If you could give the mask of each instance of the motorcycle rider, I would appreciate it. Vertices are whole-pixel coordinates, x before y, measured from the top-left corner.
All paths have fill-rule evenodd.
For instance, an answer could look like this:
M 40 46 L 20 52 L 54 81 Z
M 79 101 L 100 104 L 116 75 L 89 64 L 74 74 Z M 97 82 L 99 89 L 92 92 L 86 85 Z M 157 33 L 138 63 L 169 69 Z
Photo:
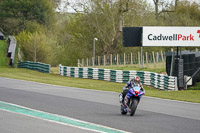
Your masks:
M 123 90 L 119 96 L 120 100 L 119 100 L 121 104 L 123 102 L 125 97 L 128 92 L 129 88 L 136 86 L 139 86 L 143 92 L 144 91 L 145 91 L 143 87 L 142 88 L 142 83 L 140 81 L 140 77 L 136 76 L 134 78 L 129 80 L 127 83 L 122 89 Z

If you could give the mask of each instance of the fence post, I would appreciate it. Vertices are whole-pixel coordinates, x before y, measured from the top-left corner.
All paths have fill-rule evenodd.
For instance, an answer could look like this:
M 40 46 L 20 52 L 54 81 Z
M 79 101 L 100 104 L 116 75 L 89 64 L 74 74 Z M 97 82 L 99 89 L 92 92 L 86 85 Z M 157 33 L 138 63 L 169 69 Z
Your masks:
M 100 56 L 98 56 L 98 66 L 100 66 Z
M 146 51 L 146 65 L 148 69 L 148 53 Z
M 84 59 L 82 59 L 82 67 L 84 67 Z
M 156 63 L 160 62 L 159 61 L 159 52 L 156 52 L 156 56 L 155 60 L 156 58 Z
M 165 63 L 163 53 L 161 49 L 161 56 L 163 64 L 163 67 L 165 67 Z
M 162 50 L 161 49 L 161 54 L 162 62 L 164 62 L 164 59 Z
M 133 65 L 133 56 L 131 52 L 131 65 Z
M 138 64 L 140 67 L 141 62 L 140 64 L 140 52 L 138 52 Z
M 124 65 L 126 65 L 126 56 L 124 52 Z
M 94 57 L 92 57 L 92 65 L 94 68 L 95 64 Z
M 119 55 L 117 53 L 117 67 L 119 64 Z
M 143 63 L 143 67 L 144 65 L 144 53 L 142 57 L 143 57 L 143 61 L 142 59 Z
M 77 66 L 80 67 L 80 59 L 78 59 L 78 63 Z
M 88 66 L 88 57 L 87 59 L 87 68 Z
M 104 67 L 106 64 L 106 56 L 104 54 Z
M 112 66 L 112 54 L 110 54 L 110 66 Z
M 153 59 L 154 64 L 154 68 L 156 68 L 155 58 L 154 51 L 152 51 Z

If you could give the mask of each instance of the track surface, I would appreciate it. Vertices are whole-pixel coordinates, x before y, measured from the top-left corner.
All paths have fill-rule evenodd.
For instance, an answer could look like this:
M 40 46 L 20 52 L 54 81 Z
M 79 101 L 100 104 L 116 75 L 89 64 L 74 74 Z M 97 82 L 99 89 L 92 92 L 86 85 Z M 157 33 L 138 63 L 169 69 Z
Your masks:
M 42 111 L 69 117 L 85 121 L 110 127 L 135 133 L 200 133 L 200 104 L 196 104 L 184 102 L 165 100 L 147 97 L 143 97 L 134 116 L 124 115 L 126 116 L 121 115 L 119 110 L 118 93 L 91 90 L 67 87 L 54 86 L 38 83 L 19 80 L 4 78 L 0 78 L 0 101 L 11 103 Z M 57 133 L 68 132 L 76 133 L 93 132 L 67 126 L 28 117 L 0 110 L 0 131 L 7 133 L 24 133 L 30 130 L 30 133 L 39 132 Z

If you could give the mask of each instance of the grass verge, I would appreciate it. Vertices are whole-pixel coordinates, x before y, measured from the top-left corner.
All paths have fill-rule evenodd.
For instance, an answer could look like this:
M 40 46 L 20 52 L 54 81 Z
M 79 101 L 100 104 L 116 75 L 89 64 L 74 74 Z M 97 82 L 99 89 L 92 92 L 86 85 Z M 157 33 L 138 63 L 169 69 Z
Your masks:
M 150 68 L 144 67 L 143 70 L 140 66 L 136 65 L 129 65 L 127 66 L 107 66 L 104 67 L 102 66 L 98 68 L 102 68 L 106 69 L 121 70 L 127 70 L 142 71 L 146 71 L 158 73 L 165 73 L 166 71 L 166 69 L 161 67 L 154 68 L 148 67 Z
M 0 67 L 4 67 L 8 66 L 8 58 L 6 58 L 6 53 L 7 47 L 8 47 L 6 42 L 2 40 L 0 40 Z
M 163 65 L 163 63 L 157 63 L 157 65 L 160 65 L 156 67 L 158 68 L 144 67 L 142 70 L 140 66 L 136 65 L 127 65 L 123 66 L 125 65 L 113 66 L 95 66 L 95 68 L 109 69 L 116 70 L 125 70 L 132 71 L 130 70 L 137 71 L 146 71 L 158 73 L 166 74 L 166 68 L 161 67 L 159 66 Z M 59 67 L 51 67 L 51 72 L 55 74 L 58 74 L 59 70 Z
M 126 84 L 122 83 L 117 83 L 104 81 L 87 79 L 75 78 L 64 77 L 53 73 L 49 74 L 42 73 L 25 69 L 11 68 L 0 68 L 0 75 L 1 77 L 5 77 L 25 80 L 38 82 L 56 85 L 66 86 L 73 87 L 83 88 L 99 90 L 107 91 L 120 92 L 121 92 L 121 88 Z M 200 90 L 196 90 L 176 91 L 166 91 L 158 90 L 152 87 L 146 86 L 144 86 L 144 87 L 146 91 L 146 96 L 149 96 L 162 98 L 176 100 L 192 102 L 200 103 Z

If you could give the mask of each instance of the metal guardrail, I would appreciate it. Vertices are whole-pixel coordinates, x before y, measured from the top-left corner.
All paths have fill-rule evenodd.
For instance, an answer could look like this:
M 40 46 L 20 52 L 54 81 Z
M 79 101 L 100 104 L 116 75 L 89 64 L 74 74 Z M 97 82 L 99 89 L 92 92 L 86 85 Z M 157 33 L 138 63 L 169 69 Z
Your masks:
M 118 70 L 104 69 L 96 68 L 78 67 L 69 67 L 60 65 L 59 68 L 59 74 L 63 76 L 78 78 L 85 78 L 92 79 L 109 81 L 114 82 L 122 83 L 126 83 L 132 78 L 135 76 L 139 76 L 141 78 L 141 82 L 145 85 L 152 86 L 158 89 L 165 90 L 178 90 L 177 85 L 177 77 L 169 76 L 168 76 L 161 74 L 151 72 L 141 71 L 126 71 Z
M 50 73 L 50 71 L 51 65 L 39 62 L 23 61 L 25 62 L 18 62 L 17 65 L 18 68 L 24 68 L 32 70 L 34 70 L 45 73 Z
M 13 66 L 14 64 L 15 54 L 17 42 L 14 36 L 10 36 L 8 37 L 9 45 L 7 53 L 8 51 L 8 55 L 6 56 L 10 57 L 10 63 L 9 64 Z

